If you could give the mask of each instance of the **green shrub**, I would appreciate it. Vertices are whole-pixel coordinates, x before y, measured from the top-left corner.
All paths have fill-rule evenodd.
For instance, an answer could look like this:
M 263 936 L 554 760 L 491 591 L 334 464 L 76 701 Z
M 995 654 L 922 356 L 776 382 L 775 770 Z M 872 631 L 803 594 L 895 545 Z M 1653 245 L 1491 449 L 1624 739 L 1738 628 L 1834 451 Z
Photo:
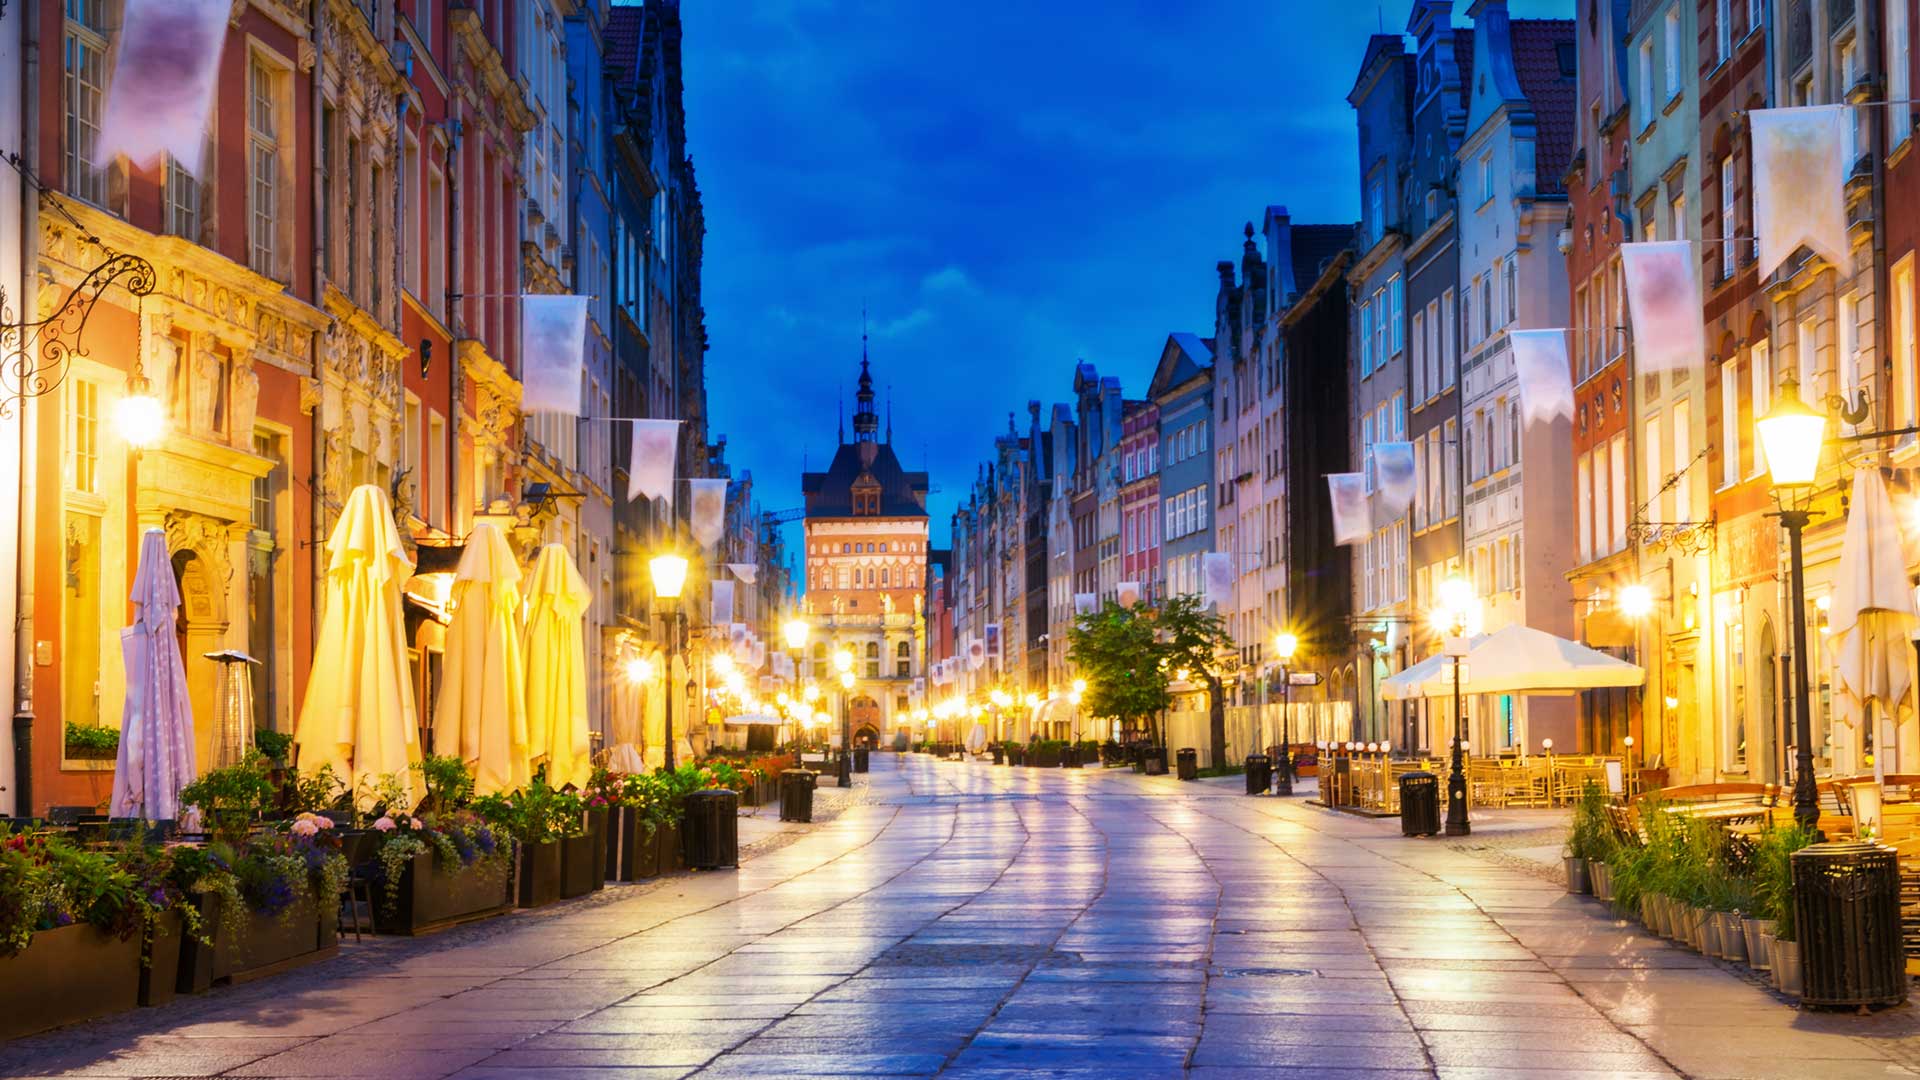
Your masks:
M 1607 862 L 1617 847 L 1612 827 L 1607 815 L 1607 795 L 1600 785 L 1588 780 L 1574 806 L 1568 834 L 1566 853 L 1568 857 L 1594 862 Z
M 112 758 L 116 756 L 120 740 L 120 732 L 116 729 L 102 726 L 82 725 L 67 720 L 64 733 L 64 751 L 68 758 Z
M 1813 833 L 1798 824 L 1774 824 L 1762 832 L 1753 850 L 1751 885 L 1756 917 L 1775 920 L 1775 935 L 1781 940 L 1796 941 L 1792 872 L 1792 854 L 1814 842 Z
M 294 740 L 293 735 L 269 729 L 262 728 L 255 731 L 255 748 L 268 759 L 283 766 L 290 764 L 289 752 Z
M 244 839 L 255 820 L 274 803 L 278 794 L 270 776 L 270 762 L 256 750 L 249 752 L 241 763 L 208 771 L 179 792 L 180 805 L 197 807 L 206 819 L 204 825 L 217 842 L 237 843 Z

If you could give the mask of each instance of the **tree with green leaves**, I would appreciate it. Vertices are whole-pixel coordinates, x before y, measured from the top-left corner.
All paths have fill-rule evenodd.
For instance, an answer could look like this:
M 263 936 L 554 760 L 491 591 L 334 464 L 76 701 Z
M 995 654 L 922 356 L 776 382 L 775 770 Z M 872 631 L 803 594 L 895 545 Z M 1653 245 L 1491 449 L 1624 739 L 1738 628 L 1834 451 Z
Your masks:
M 1237 655 L 1234 642 L 1219 614 L 1205 611 L 1203 598 L 1191 593 L 1169 597 L 1153 615 L 1160 648 L 1169 669 L 1186 669 L 1203 677 L 1208 688 L 1211 759 L 1216 767 L 1226 765 L 1226 706 L 1221 677 L 1236 665 Z
M 1152 718 L 1168 707 L 1170 696 L 1153 612 L 1143 605 L 1123 607 L 1109 600 L 1101 610 L 1077 616 L 1069 634 L 1068 657 L 1088 683 L 1082 706 L 1093 715 L 1114 718 L 1125 728 L 1139 722 L 1152 734 Z

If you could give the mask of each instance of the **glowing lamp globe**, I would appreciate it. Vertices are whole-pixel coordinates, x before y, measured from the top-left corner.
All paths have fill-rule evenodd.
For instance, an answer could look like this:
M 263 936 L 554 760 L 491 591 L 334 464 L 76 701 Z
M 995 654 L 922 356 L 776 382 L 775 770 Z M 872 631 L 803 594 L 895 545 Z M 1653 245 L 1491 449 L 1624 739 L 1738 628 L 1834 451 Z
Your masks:
M 1777 488 L 1805 487 L 1814 483 L 1825 439 L 1827 418 L 1825 414 L 1810 407 L 1800 398 L 1798 382 L 1790 377 L 1783 386 L 1780 398 L 1769 412 L 1756 422 L 1773 486 Z
M 159 400 L 145 389 L 136 389 L 121 398 L 116 407 L 115 418 L 118 430 L 129 446 L 137 450 L 146 450 L 158 445 L 164 436 L 166 425 L 164 410 Z
M 688 561 L 684 556 L 670 553 L 652 558 L 648 563 L 655 594 L 663 599 L 675 599 L 680 596 L 685 583 L 688 569 Z
M 783 637 L 789 649 L 795 651 L 803 649 L 807 642 L 810 628 L 805 620 L 798 618 L 794 618 L 787 621 L 782 628 Z
M 1283 662 L 1290 661 L 1296 653 L 1298 645 L 1298 639 L 1296 635 L 1290 632 L 1282 632 L 1275 637 L 1274 644 L 1274 650 L 1277 658 Z

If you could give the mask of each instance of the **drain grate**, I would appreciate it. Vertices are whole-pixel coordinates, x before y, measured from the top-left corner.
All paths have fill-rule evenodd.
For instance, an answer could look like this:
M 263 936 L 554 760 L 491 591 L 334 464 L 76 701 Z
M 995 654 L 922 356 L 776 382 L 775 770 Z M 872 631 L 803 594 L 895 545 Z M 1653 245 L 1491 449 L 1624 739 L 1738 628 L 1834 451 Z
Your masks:
M 1313 977 L 1318 973 L 1309 969 L 1296 969 L 1272 967 L 1225 968 L 1217 973 L 1217 977 L 1235 978 L 1240 977 Z

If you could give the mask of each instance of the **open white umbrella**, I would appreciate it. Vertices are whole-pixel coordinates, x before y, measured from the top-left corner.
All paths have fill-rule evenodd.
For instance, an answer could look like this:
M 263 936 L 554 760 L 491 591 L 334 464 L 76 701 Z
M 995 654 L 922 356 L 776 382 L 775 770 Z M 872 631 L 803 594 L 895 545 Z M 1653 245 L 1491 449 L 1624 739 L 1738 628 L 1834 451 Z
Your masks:
M 1472 640 L 1463 661 L 1467 668 L 1461 691 L 1470 694 L 1564 694 L 1583 690 L 1640 686 L 1644 683 L 1645 669 L 1581 644 L 1522 625 L 1512 625 Z M 1451 662 L 1443 655 L 1420 662 L 1381 683 L 1383 697 L 1393 699 L 1449 697 L 1453 692 Z
M 537 557 L 524 585 L 527 715 L 529 758 L 535 767 L 545 761 L 548 784 L 557 789 L 570 784 L 583 789 L 591 778 L 592 764 L 586 687 L 583 619 L 593 594 L 564 546 L 547 543 Z
M 385 490 L 370 484 L 354 488 L 328 541 L 323 616 L 295 736 L 300 772 L 308 776 L 331 764 L 335 775 L 357 792 L 391 775 L 398 783 L 411 808 L 421 795 L 413 766 L 421 759 L 401 606 L 401 588 L 414 566 L 401 542 Z
M 1863 468 L 1856 471 L 1829 614 L 1834 665 L 1835 710 L 1837 717 L 1856 730 L 1874 714 L 1871 705 L 1878 703 L 1882 715 L 1894 719 L 1897 735 L 1899 772 L 1920 761 L 1912 721 L 1914 705 L 1914 650 L 1910 638 L 1920 619 L 1906 574 L 1900 526 L 1878 469 Z M 1875 739 L 1884 752 L 1875 755 L 1876 777 L 1886 770 L 1885 738 Z
M 438 696 L 432 736 L 436 754 L 459 756 L 474 775 L 476 792 L 482 795 L 519 790 L 530 780 L 525 681 L 519 619 L 521 573 L 509 543 L 495 526 L 484 522 L 474 525 L 457 568 L 451 590 L 452 612 L 446 635 L 445 672 Z
M 144 532 L 131 597 L 135 610 L 134 622 L 121 632 L 127 681 L 122 728 L 110 806 L 111 816 L 164 820 L 179 818 L 178 791 L 197 777 L 192 709 L 174 623 L 180 601 L 163 529 L 153 528 Z

